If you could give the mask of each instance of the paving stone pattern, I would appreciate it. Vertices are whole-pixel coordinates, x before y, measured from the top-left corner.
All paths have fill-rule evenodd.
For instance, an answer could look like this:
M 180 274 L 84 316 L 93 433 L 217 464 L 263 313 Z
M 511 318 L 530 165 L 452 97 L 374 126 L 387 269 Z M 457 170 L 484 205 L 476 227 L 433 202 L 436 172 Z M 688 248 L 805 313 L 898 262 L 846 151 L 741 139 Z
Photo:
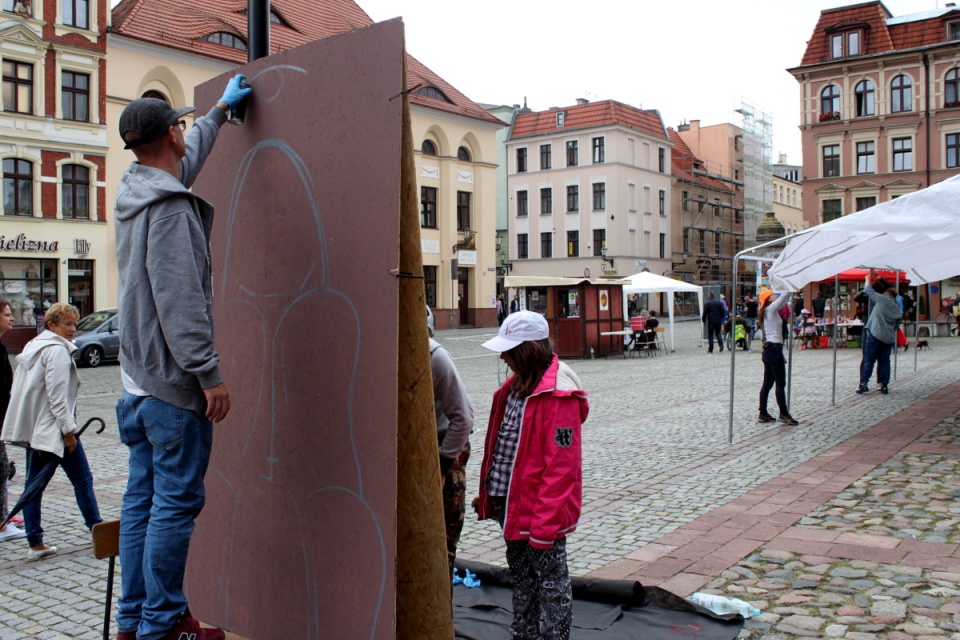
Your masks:
M 728 443 L 727 419 L 730 373 L 729 352 L 707 356 L 699 340 L 699 322 L 677 324 L 677 352 L 664 357 L 568 361 L 590 392 L 591 414 L 584 431 L 584 515 L 568 546 L 573 572 L 660 584 L 683 596 L 702 588 L 737 594 L 763 605 L 763 615 L 747 626 L 748 637 L 960 638 L 949 626 L 960 613 L 960 599 L 953 593 L 960 570 L 955 532 L 943 526 L 957 515 L 954 459 L 960 454 L 957 422 L 945 419 L 960 412 L 960 389 L 948 390 L 960 376 L 960 340 L 930 338 L 931 350 L 919 353 L 918 372 L 913 372 L 913 352 L 898 361 L 898 378 L 888 395 L 854 395 L 859 351 L 839 350 L 836 405 L 832 405 L 832 350 L 794 352 L 791 410 L 803 423 L 799 428 L 755 423 L 756 397 L 762 374 L 759 354 L 738 352 L 733 439 Z M 59 473 L 45 493 L 43 519 L 47 542 L 58 546 L 61 553 L 38 562 L 27 562 L 24 540 L 0 542 L 0 638 L 100 638 L 107 562 L 94 559 L 67 480 Z M 116 519 L 126 480 L 126 451 L 117 438 L 114 404 L 121 389 L 117 365 L 81 370 L 80 418 L 102 415 L 109 425 L 104 435 L 84 435 L 103 517 Z M 438 338 L 451 352 L 471 394 L 477 418 L 467 492 L 474 494 L 492 394 L 506 373 L 501 361 L 481 347 L 493 330 L 440 331 Z M 460 556 L 503 565 L 505 556 L 498 526 L 468 516 Z M 21 474 L 9 488 L 14 500 L 22 488 L 22 451 L 10 448 Z M 913 539 L 894 535 L 920 531 Z M 940 535 L 946 542 L 923 538 Z M 953 401 L 954 412 L 942 409 Z
M 941 570 L 950 564 L 956 565 L 957 525 L 960 520 L 960 477 L 956 474 L 959 461 L 956 450 L 951 454 L 899 452 L 799 521 L 797 527 L 783 536 L 798 540 L 860 544 L 868 548 L 905 551 L 895 562 L 840 558 L 825 548 L 818 553 L 793 552 L 782 548 L 763 548 L 737 563 L 706 584 L 703 591 L 724 594 L 751 602 L 763 612 L 759 617 L 748 620 L 740 637 L 770 639 L 802 637 L 905 640 L 915 638 L 960 638 L 960 572 Z M 915 441 L 919 446 L 933 441 L 945 448 L 955 448 L 960 440 L 960 414 L 953 414 Z

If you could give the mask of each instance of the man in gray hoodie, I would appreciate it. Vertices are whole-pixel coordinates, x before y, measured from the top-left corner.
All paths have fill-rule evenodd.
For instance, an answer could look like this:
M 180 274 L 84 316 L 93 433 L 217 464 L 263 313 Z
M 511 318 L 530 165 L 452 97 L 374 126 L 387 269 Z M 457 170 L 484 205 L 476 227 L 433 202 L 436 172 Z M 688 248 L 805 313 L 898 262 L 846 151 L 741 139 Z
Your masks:
M 117 405 L 120 437 L 129 450 L 129 478 L 121 509 L 120 557 L 123 568 L 121 597 L 118 603 L 118 640 L 177 640 L 184 636 L 199 640 L 223 640 L 223 630 L 203 628 L 188 612 L 183 580 L 191 533 L 204 503 L 204 477 L 211 453 L 213 424 L 225 418 L 230 408 L 229 391 L 221 378 L 214 343 L 209 237 L 213 222 L 213 206 L 189 191 L 213 146 L 228 111 L 252 92 L 238 75 L 229 81 L 222 99 L 184 135 L 185 122 L 180 119 L 194 108 L 174 109 L 163 100 L 143 98 L 132 101 L 120 115 L 120 135 L 137 158 L 120 180 L 115 213 L 116 245 L 119 270 L 119 302 L 121 379 L 125 390 Z
M 882 394 L 887 394 L 890 377 L 890 356 L 896 340 L 896 332 L 903 314 L 896 300 L 897 291 L 892 287 L 872 284 L 876 273 L 872 270 L 866 277 L 864 291 L 873 305 L 863 331 L 864 343 L 860 374 L 860 383 L 855 393 L 862 394 L 869 392 L 868 384 L 876 364 L 879 387 Z

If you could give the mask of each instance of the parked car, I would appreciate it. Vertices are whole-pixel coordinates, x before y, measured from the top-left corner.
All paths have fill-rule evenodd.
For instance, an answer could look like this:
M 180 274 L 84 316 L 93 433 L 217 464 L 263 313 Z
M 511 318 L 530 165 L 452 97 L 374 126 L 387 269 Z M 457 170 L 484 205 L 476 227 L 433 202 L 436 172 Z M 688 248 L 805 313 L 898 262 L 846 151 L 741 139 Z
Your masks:
M 118 312 L 116 308 L 111 308 L 97 311 L 83 318 L 78 322 L 74 342 L 79 349 L 74 353 L 74 358 L 80 366 L 98 367 L 102 362 L 117 360 L 119 356 L 119 337 Z
M 428 305 L 426 308 L 427 313 L 427 317 L 428 333 L 429 337 L 433 338 L 435 334 L 435 319 L 431 309 Z

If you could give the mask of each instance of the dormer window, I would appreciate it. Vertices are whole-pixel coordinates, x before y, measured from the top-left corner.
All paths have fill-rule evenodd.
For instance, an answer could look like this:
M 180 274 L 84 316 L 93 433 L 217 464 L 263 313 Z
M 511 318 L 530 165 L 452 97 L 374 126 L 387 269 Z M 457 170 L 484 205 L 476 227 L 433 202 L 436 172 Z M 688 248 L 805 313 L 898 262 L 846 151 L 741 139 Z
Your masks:
M 291 28 L 289 24 L 273 10 L 271 8 L 270 15 L 270 22 L 282 25 Z
M 862 53 L 861 40 L 862 32 L 859 30 L 832 34 L 830 37 L 831 58 L 836 59 L 846 58 L 858 56 Z
M 441 100 L 452 104 L 452 101 L 439 89 L 433 86 L 427 85 L 417 90 L 416 93 L 423 96 Z
M 565 112 L 561 111 L 556 113 L 556 126 L 559 128 L 563 127 L 565 122 Z
M 947 41 L 955 41 L 960 40 L 960 21 L 955 21 L 947 24 Z
M 206 36 L 206 41 L 242 51 L 247 51 L 247 46 L 244 40 L 240 37 L 228 32 L 217 31 Z

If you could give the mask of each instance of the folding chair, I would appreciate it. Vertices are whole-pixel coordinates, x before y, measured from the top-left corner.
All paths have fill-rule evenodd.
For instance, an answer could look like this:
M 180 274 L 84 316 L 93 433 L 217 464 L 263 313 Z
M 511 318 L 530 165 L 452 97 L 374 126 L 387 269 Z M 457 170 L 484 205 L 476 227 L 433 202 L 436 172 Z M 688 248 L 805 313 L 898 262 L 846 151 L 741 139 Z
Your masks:
M 653 330 L 655 338 L 650 347 L 651 351 L 655 351 L 659 355 L 666 353 L 665 340 L 664 338 L 666 327 L 655 327 Z

